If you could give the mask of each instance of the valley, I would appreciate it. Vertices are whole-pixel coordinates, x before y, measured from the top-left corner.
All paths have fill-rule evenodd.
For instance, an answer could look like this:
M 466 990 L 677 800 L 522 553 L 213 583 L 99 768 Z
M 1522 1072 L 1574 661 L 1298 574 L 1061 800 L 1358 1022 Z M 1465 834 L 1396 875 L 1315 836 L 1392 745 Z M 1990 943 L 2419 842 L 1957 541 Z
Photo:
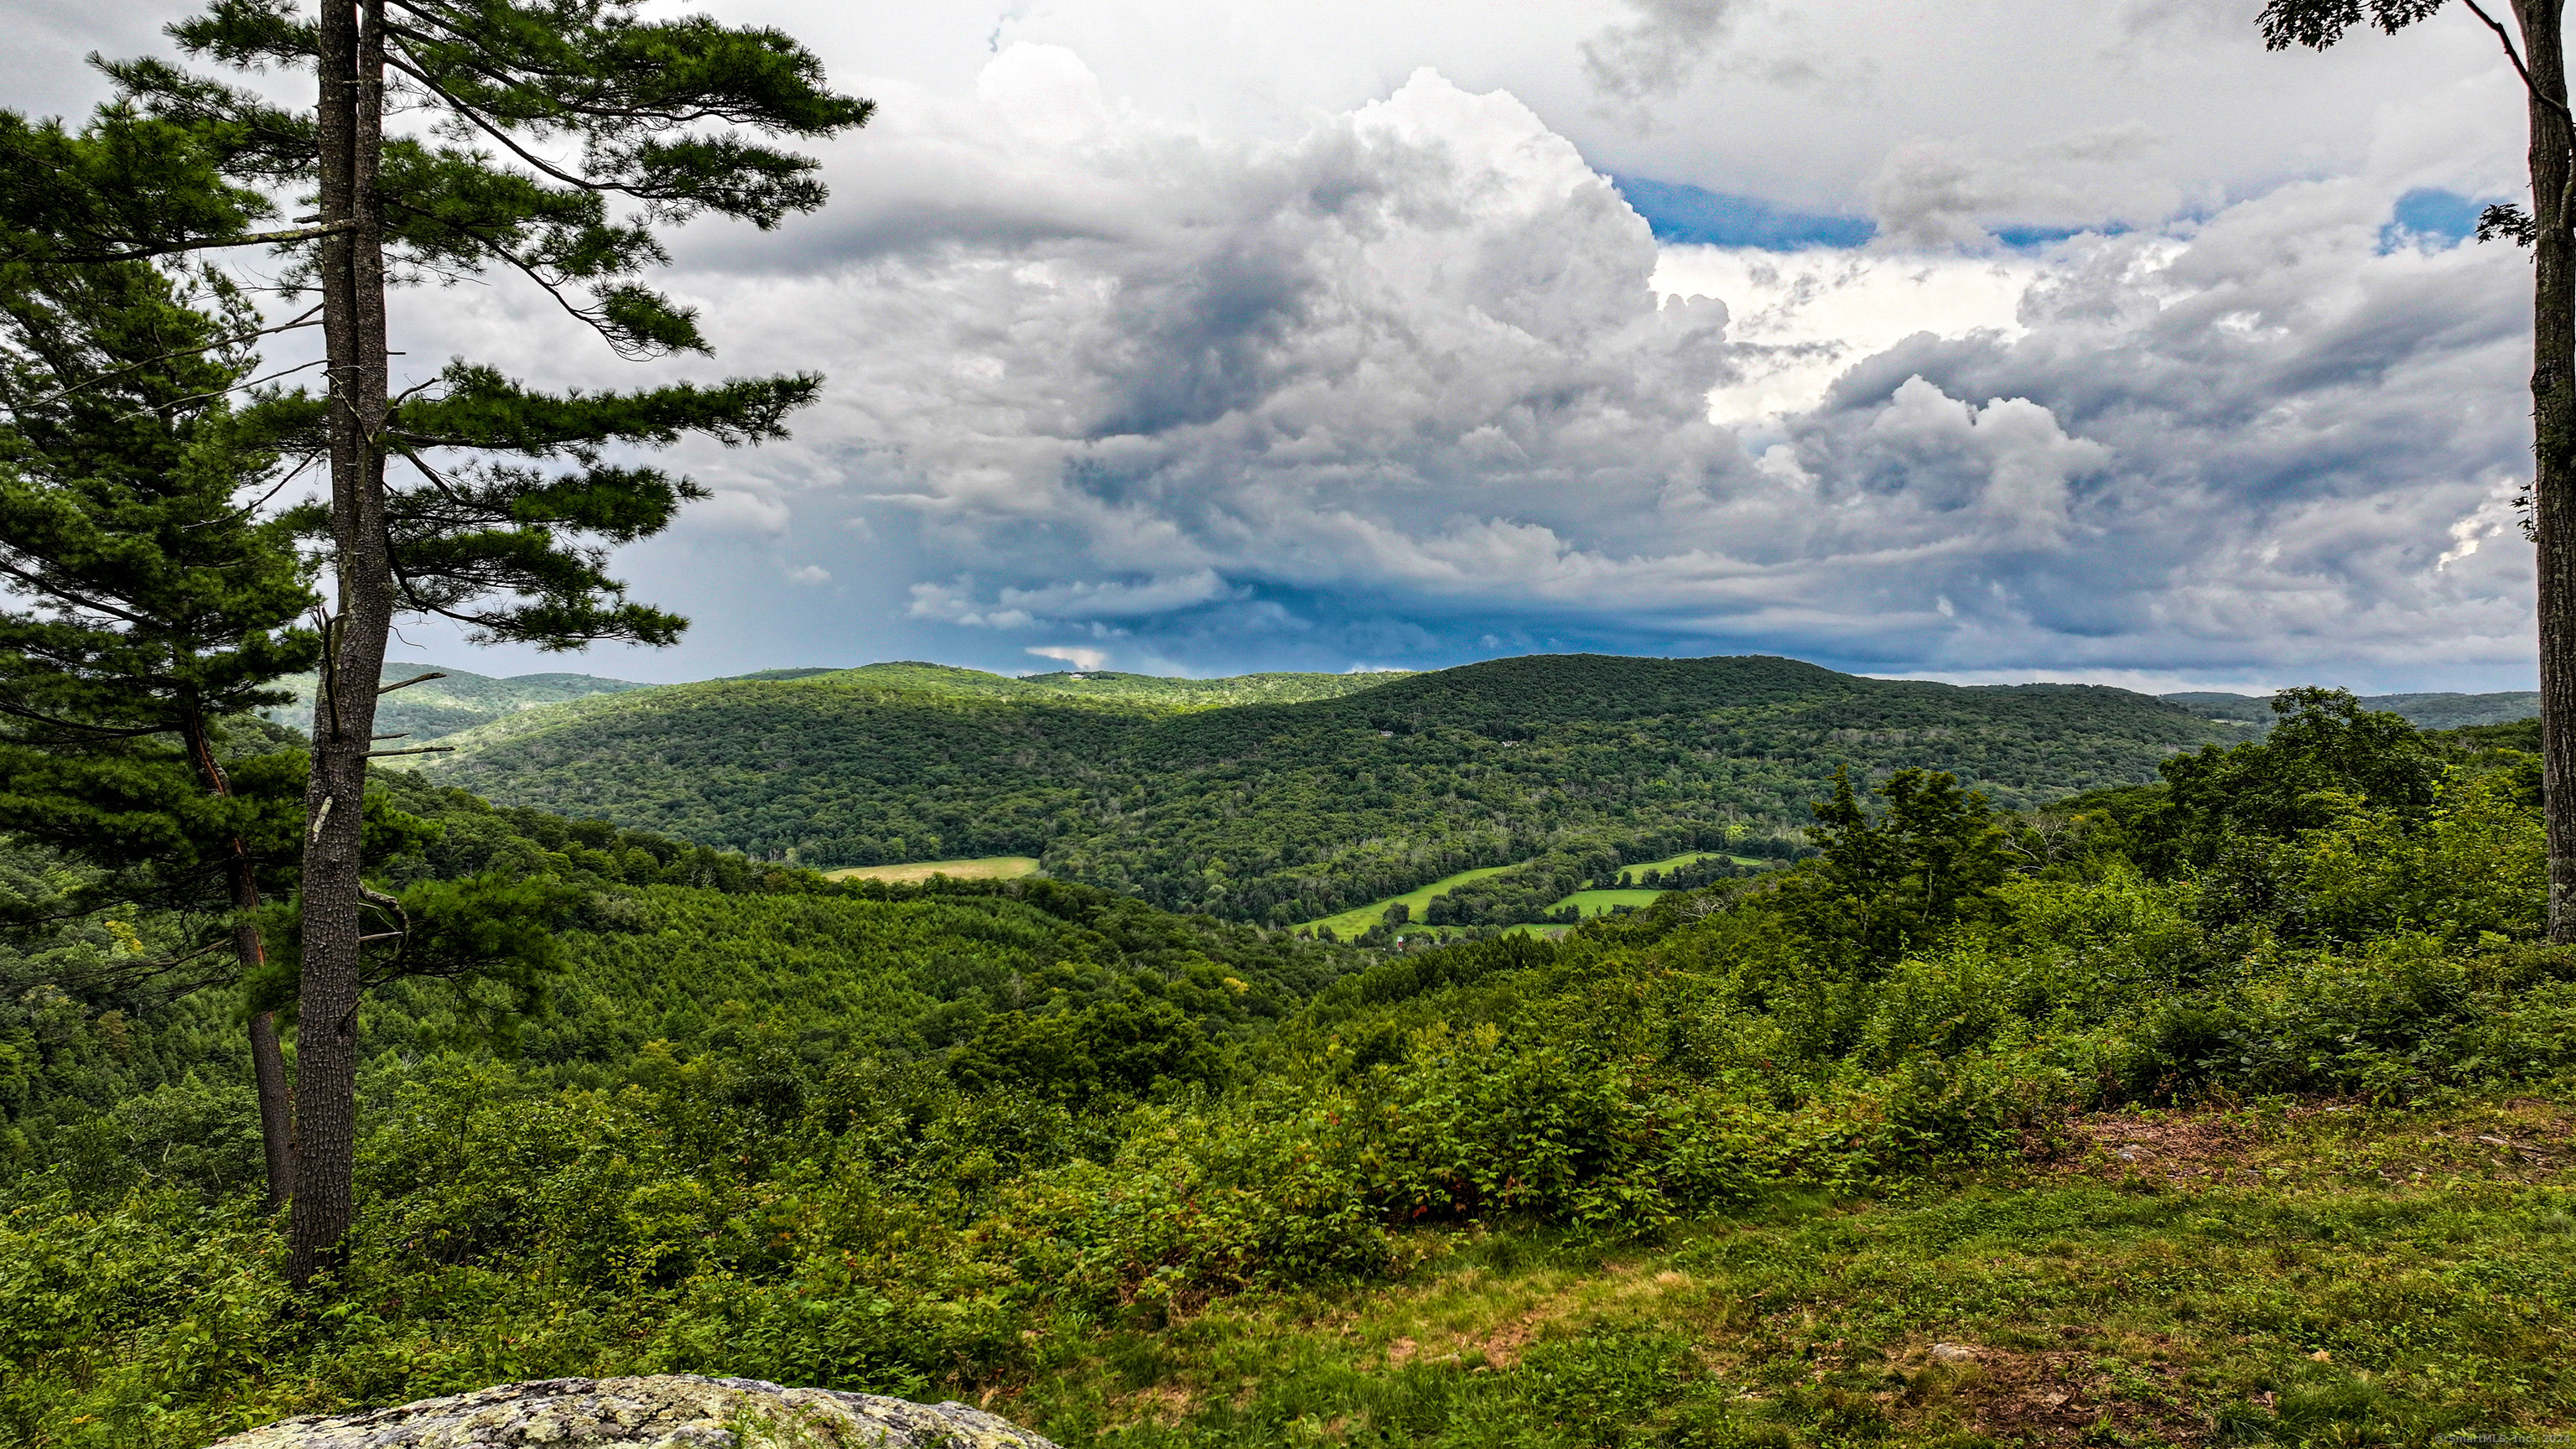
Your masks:
M 136 910 L 0 945 L 0 1321 L 13 1325 L 0 1434 L 53 1449 L 196 1449 L 228 1426 L 542 1376 L 705 1371 L 984 1403 L 1069 1445 L 1920 1445 L 2373 1442 L 2576 1414 L 2556 1326 L 2576 1311 L 2568 1076 L 2576 1067 L 2576 955 L 2537 940 L 2544 857 L 2523 725 L 2424 734 L 2326 696 L 2255 743 L 2157 766 L 2206 731 L 2177 706 L 2109 691 L 1895 689 L 1769 660 L 1611 668 L 1581 660 L 1241 705 L 1113 680 L 1092 696 L 914 672 L 855 685 L 822 675 L 599 694 L 493 720 L 483 739 L 602 743 L 658 720 L 741 749 L 785 739 L 902 740 L 951 786 L 1080 742 L 1097 766 L 1166 759 L 1196 791 L 1118 811 L 1130 831 L 1278 822 L 1254 784 L 1329 780 L 1389 821 L 1444 791 L 1564 765 L 1560 832 L 1535 853 L 1443 871 L 1333 914 L 1277 925 L 1182 912 L 1058 873 L 1070 847 L 820 870 L 465 791 L 446 773 L 381 769 L 368 807 L 391 843 L 373 878 L 415 903 L 479 879 L 551 891 L 538 988 L 389 975 L 364 1003 L 359 1228 L 327 1291 L 365 1311 L 307 1317 L 277 1273 L 239 1032 L 250 983 L 144 992 L 96 971 L 185 940 L 185 918 Z M 1803 831 L 1743 808 L 1822 762 L 1856 763 L 1887 792 Z M 1987 815 L 1901 772 L 1935 754 L 2012 776 L 2020 807 Z M 38 853 L 8 845 L 0 878 L 32 902 L 70 877 Z
M 1534 922 L 1575 890 L 1626 865 L 1722 847 L 1768 859 L 1798 852 L 1807 810 L 1841 762 L 1876 773 L 1911 763 L 1952 770 L 2000 804 L 2020 808 L 2089 789 L 2148 780 L 2166 753 L 2244 734 L 2147 695 L 2087 686 L 1964 687 L 1862 678 L 1772 658 L 1649 659 L 1533 655 L 1410 676 L 1247 676 L 1247 681 L 1149 681 L 1133 676 L 1020 680 L 930 666 L 884 665 L 775 681 L 731 680 L 602 695 L 510 716 L 441 740 L 457 751 L 425 766 L 433 777 L 503 801 L 604 818 L 782 862 L 830 869 L 937 859 L 1030 855 L 1050 875 L 1135 895 L 1162 907 L 1281 927 L 1332 919 L 1468 872 L 1520 864 L 1508 901 L 1489 880 L 1460 926 Z

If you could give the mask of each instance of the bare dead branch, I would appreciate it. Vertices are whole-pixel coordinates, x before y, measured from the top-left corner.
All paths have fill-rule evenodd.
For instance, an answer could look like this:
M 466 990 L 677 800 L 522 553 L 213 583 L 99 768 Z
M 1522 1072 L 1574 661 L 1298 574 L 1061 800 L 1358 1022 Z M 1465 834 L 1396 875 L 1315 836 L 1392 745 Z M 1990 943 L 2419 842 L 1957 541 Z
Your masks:
M 394 683 L 382 686 L 376 691 L 379 696 L 418 684 L 450 677 L 442 672 L 429 672 Z

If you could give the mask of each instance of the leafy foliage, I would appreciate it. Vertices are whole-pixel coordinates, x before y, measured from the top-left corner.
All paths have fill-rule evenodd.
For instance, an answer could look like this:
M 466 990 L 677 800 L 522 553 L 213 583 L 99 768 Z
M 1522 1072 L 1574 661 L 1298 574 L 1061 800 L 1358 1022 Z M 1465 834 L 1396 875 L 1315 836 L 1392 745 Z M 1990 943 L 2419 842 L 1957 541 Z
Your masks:
M 2286 836 L 2219 824 L 2259 851 L 2269 894 L 2151 849 L 2096 804 L 2001 817 L 1933 775 L 1890 777 L 1873 812 L 1855 789 L 1821 803 L 1815 860 L 1676 894 L 1553 941 L 1518 936 L 1375 959 L 1051 880 L 845 885 L 389 775 L 388 801 L 444 827 L 387 872 L 427 881 L 535 862 L 585 890 L 555 1004 L 494 1056 L 452 998 L 400 983 L 371 998 L 359 1238 L 321 1316 L 287 1314 L 243 1196 L 241 1113 L 207 999 L 133 1010 L 39 995 L 9 1007 L 7 1101 L 18 1172 L 0 1258 L 14 1373 L 0 1415 L 37 1443 L 179 1443 L 282 1413 L 563 1373 L 694 1370 L 931 1395 L 1026 1384 L 1039 1426 L 1083 1443 L 1114 1369 L 1083 1355 L 1208 1341 L 1162 1330 L 1222 1297 L 1353 1293 L 1556 1243 L 1680 1243 L 1721 1255 L 1774 1240 L 1747 1226 L 1696 1237 L 1695 1219 L 1881 1196 L 1955 1244 L 1935 1182 L 1981 1162 L 2062 1150 L 2070 1112 L 2323 1094 L 2403 1115 L 2498 1092 L 2549 1097 L 2576 1071 L 2576 953 L 2535 943 L 2543 845 L 2516 758 L 2385 733 L 2326 697 L 2317 721 L 2227 760 L 2244 778 L 2429 780 L 2428 791 L 2330 789 Z M 1700 1395 L 1699 1375 L 1729 1373 L 1630 1315 L 1493 1364 L 1491 1409 L 1592 1433 L 1578 1398 L 1627 1423 L 1779 1429 L 1794 1442 L 1900 1409 Z M 2313 1329 L 2441 1404 L 2443 1391 L 2398 1371 L 2397 1329 L 2544 1359 L 2546 1336 L 2470 1326 L 2477 1308 L 2421 1295 L 2324 1312 Z M 2334 1408 L 2327 1384 L 2259 1423 L 2385 1423 L 2417 1411 L 2390 1397 Z M 116 1266 L 74 1291 L 60 1266 L 84 1254 L 163 1264 L 164 1296 Z M 1290 1438 L 1282 1380 L 1212 1398 Z M 2268 1202 L 2257 1188 L 2189 1202 L 2194 1222 Z M 1476 1412 L 1454 1397 L 1405 1410 L 1455 1430 Z M 2159 785 L 2134 819 L 2189 814 Z M 1819 1362 L 1748 1343 L 1745 1362 Z M 2284 1242 L 2311 1229 L 2248 1223 L 2241 1231 Z

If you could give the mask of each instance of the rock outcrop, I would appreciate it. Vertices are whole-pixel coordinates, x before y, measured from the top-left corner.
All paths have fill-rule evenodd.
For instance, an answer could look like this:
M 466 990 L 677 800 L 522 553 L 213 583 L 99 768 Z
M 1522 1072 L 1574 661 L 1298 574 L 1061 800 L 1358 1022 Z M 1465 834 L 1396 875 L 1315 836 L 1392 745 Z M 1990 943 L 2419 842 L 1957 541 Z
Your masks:
M 780 1385 L 751 1379 L 663 1375 L 592 1380 L 573 1378 L 510 1384 L 368 1412 L 287 1419 L 219 1441 L 218 1449 L 604 1449 L 1057 1449 L 1052 1443 L 990 1413 L 955 1402 L 925 1405 L 886 1397 Z

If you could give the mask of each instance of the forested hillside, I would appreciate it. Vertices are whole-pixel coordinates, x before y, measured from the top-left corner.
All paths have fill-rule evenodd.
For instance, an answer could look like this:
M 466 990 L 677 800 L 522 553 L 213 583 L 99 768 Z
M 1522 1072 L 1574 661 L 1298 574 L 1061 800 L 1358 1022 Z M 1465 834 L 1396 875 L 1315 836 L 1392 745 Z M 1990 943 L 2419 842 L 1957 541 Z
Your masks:
M 2398 714 L 2421 728 L 2434 730 L 2507 723 L 2537 716 L 2540 696 L 2531 690 L 2472 694 L 2449 692 L 2413 693 L 2361 697 L 2362 704 L 2373 710 Z M 2267 730 L 2273 719 L 2269 698 L 2222 692 L 2185 692 L 2162 695 L 2163 699 L 2181 705 L 2206 718 L 2231 721 Z
M 408 686 L 382 698 L 376 720 L 382 732 L 399 732 L 412 743 L 427 742 L 524 711 L 596 695 L 647 688 L 640 684 L 574 673 L 544 673 L 498 678 L 433 664 L 388 664 L 381 677 L 388 684 L 436 672 L 445 677 Z M 296 701 L 263 712 L 271 721 L 302 731 L 309 731 L 316 678 L 310 673 L 283 677 L 278 684 L 295 692 Z
M 881 666 L 780 682 L 720 681 L 594 698 L 492 724 L 447 741 L 460 751 L 431 772 L 494 798 L 609 819 L 771 859 L 828 866 L 994 855 L 1037 855 L 1052 875 L 1135 894 L 1160 906 L 1276 925 L 1312 920 L 1471 868 L 1539 860 L 1567 876 L 1692 849 L 1793 842 L 1838 764 L 1876 773 L 1912 765 L 1951 770 L 2002 805 L 2022 806 L 2101 786 L 2145 781 L 2168 752 L 2228 735 L 2181 707 L 2125 691 L 2083 686 L 1962 687 L 1853 677 L 1787 659 L 1534 656 L 1408 676 L 1253 676 L 1247 681 L 1145 681 L 1133 676 L 1015 680 L 929 666 Z M 1261 680 L 1336 681 L 1349 693 L 1291 703 L 1236 703 Z
M 585 892 L 550 1007 L 491 1028 L 430 982 L 380 987 L 366 1009 L 358 1224 L 343 1262 L 300 1297 L 284 1281 L 225 987 L 167 1003 L 51 984 L 40 956 L 0 955 L 0 1114 L 0 1440 L 53 1449 L 192 1449 L 248 1425 L 520 1379 L 682 1370 L 981 1403 L 1077 1449 L 1298 1445 L 1847 1449 L 1853 1445 L 2435 1444 L 2451 1433 L 2539 1436 L 2576 1418 L 2564 1326 L 2576 1313 L 2576 952 L 2539 941 L 2546 854 L 2523 731 L 2432 739 L 2317 694 L 2255 746 L 2172 757 L 2156 780 L 2004 817 L 1920 771 L 1818 801 L 1813 859 L 1572 932 L 1380 956 L 1189 918 L 1058 881 L 851 887 L 387 778 L 388 803 L 442 826 L 387 882 L 520 863 Z M 62 948 L 115 952 L 154 927 L 129 914 Z

